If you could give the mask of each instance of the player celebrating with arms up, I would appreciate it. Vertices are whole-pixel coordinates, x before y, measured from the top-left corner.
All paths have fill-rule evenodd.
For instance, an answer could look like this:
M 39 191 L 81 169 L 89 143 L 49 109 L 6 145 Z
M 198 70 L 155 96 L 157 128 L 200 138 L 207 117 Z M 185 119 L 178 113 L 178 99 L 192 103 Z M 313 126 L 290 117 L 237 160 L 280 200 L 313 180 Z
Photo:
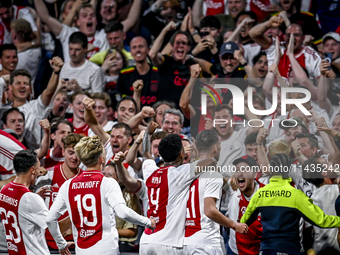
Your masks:
M 118 234 L 115 228 L 114 218 L 111 217 L 111 208 L 114 210 L 117 216 L 126 221 L 153 229 L 155 228 L 155 221 L 139 215 L 127 207 L 118 184 L 114 179 L 105 177 L 102 173 L 103 164 L 106 162 L 105 155 L 105 151 L 101 139 L 97 136 L 82 138 L 75 147 L 75 151 L 80 160 L 85 164 L 88 169 L 76 177 L 64 183 L 60 189 L 56 199 L 50 210 L 47 219 L 47 224 L 51 233 L 55 240 L 62 255 L 69 254 L 68 245 L 57 227 L 57 220 L 62 213 L 67 209 L 71 217 L 74 239 L 76 243 L 76 254 L 90 255 L 97 254 L 118 254 Z

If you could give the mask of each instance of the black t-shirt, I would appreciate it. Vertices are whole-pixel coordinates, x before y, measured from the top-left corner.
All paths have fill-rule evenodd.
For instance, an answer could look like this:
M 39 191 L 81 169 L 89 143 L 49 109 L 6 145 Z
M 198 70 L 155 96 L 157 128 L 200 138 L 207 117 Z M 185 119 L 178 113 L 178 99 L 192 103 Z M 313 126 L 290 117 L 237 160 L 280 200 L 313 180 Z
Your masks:
M 158 73 L 158 68 L 150 65 L 149 71 L 144 75 L 140 75 L 137 70 L 135 66 L 132 66 L 121 70 L 116 87 L 116 90 L 121 93 L 121 95 L 133 96 L 133 84 L 135 81 L 140 79 L 143 80 L 144 86 L 141 93 L 141 106 L 151 106 L 159 100 L 159 86 L 158 82 L 159 78 Z
M 231 84 L 235 85 L 241 89 L 243 91 L 245 91 L 248 86 L 248 84 L 246 80 L 246 73 L 243 67 L 241 66 L 236 67 L 232 72 L 226 73 L 225 73 L 221 64 L 213 64 L 210 69 L 211 74 L 216 75 L 217 75 L 217 78 L 221 78 L 225 79 L 225 83 L 227 84 Z M 223 103 L 227 105 L 232 97 L 232 96 L 231 92 L 227 89 L 222 89 Z M 234 80 L 232 79 L 235 78 Z
M 164 62 L 158 67 L 159 79 L 159 94 L 160 100 L 167 100 L 175 102 L 178 107 L 179 105 L 179 101 L 182 93 L 190 78 L 190 65 L 196 64 L 190 59 L 184 63 L 184 64 L 175 60 L 174 58 L 166 55 L 164 55 Z

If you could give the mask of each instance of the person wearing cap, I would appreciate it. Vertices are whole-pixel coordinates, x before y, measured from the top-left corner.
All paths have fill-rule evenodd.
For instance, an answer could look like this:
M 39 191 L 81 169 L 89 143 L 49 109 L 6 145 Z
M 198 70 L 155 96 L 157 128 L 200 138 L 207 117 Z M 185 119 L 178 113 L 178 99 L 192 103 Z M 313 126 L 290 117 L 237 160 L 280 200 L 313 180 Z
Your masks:
M 320 69 L 321 76 L 318 82 L 318 105 L 322 108 L 326 110 L 330 117 L 332 120 L 338 112 L 339 106 L 339 99 L 336 94 L 340 94 L 340 87 L 338 83 L 333 81 L 334 78 L 340 78 L 340 64 L 335 62 L 338 62 L 340 58 L 340 36 L 338 33 L 330 32 L 323 36 L 322 40 L 323 44 L 323 49 L 322 51 L 325 55 L 324 59 L 321 62 L 319 67 Z M 326 54 L 331 54 L 331 59 L 326 58 Z
M 193 60 L 199 64 L 204 72 L 210 73 L 213 76 L 217 76 L 217 78 L 225 78 L 229 81 L 230 78 L 239 78 L 234 82 L 243 92 L 247 88 L 248 84 L 245 79 L 246 73 L 243 66 L 247 64 L 247 61 L 241 64 L 236 58 L 240 50 L 239 46 L 234 42 L 230 41 L 223 44 L 220 49 L 219 54 L 220 63 L 215 63 L 213 64 L 207 61 L 200 59 L 194 57 Z M 223 93 L 224 103 L 228 103 L 232 96 L 231 92 L 229 90 L 227 93 Z
M 233 193 L 228 206 L 228 215 L 231 220 L 239 222 L 246 210 L 251 199 L 256 191 L 257 191 L 265 185 L 256 180 L 255 181 L 256 174 L 259 170 L 256 160 L 252 157 L 247 155 L 241 157 L 234 160 L 232 164 L 236 167 L 236 172 L 233 177 L 235 178 L 236 184 L 238 189 Z M 247 233 L 243 235 L 235 232 L 234 230 L 230 229 L 229 250 L 226 254 L 240 254 L 255 255 L 259 254 L 261 236 L 262 232 L 261 217 L 259 216 L 253 225 L 251 225 Z

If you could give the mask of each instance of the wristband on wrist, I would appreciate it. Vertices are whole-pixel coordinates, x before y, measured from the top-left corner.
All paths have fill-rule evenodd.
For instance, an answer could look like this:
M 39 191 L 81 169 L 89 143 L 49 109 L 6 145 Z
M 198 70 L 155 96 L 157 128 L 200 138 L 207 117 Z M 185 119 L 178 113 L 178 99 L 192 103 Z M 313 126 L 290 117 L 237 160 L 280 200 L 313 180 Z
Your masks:
M 263 145 L 263 143 L 258 143 L 256 142 L 257 145 Z
M 58 75 L 59 75 L 61 71 L 56 72 L 53 70 L 54 73 Z

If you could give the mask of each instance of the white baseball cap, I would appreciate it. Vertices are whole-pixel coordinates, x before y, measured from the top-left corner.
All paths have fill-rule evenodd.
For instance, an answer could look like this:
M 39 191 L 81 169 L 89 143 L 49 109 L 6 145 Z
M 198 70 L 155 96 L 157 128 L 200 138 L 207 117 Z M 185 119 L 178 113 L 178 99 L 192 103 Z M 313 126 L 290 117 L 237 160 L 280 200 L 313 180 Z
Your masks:
M 332 32 L 330 32 L 326 34 L 322 37 L 322 41 L 324 44 L 324 42 L 327 38 L 331 38 L 338 42 L 339 44 L 340 42 L 340 35 L 338 33 Z

